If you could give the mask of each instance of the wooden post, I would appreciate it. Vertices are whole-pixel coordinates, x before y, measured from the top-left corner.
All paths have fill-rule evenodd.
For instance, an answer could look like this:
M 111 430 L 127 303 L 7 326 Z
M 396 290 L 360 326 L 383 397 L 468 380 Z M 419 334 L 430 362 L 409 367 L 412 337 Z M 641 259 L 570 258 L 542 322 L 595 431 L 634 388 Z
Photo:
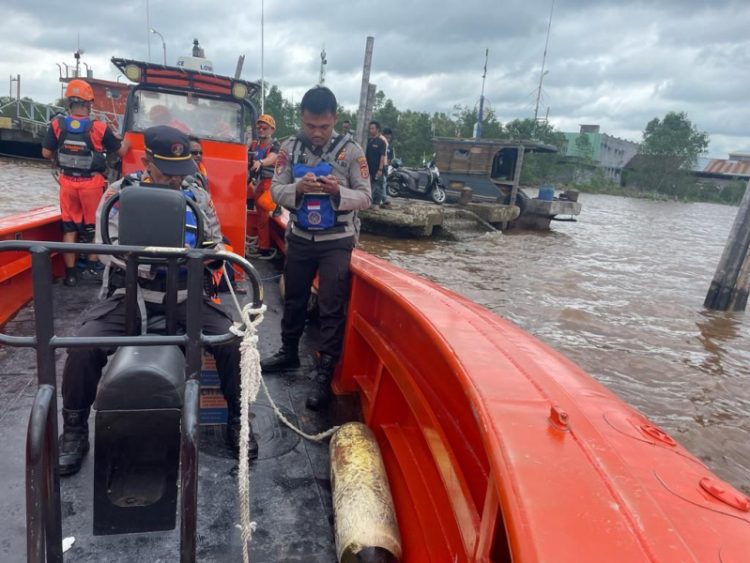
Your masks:
M 362 142 L 360 143 L 362 147 L 364 147 L 369 137 L 369 130 L 368 125 L 372 118 L 375 97 L 376 91 L 376 84 L 368 84 L 368 94 L 365 114 L 364 118 L 363 123 L 365 134 L 364 134 Z
M 750 182 L 748 182 L 733 225 L 719 263 L 704 302 L 705 307 L 716 310 L 732 310 L 737 311 L 745 309 L 750 288 L 750 257 L 747 250 L 750 245 Z
M 513 180 L 510 197 L 509 204 L 511 206 L 515 205 L 519 187 L 524 156 L 524 146 L 520 144 L 517 148 L 517 156 L 515 164 Z M 501 225 L 501 230 L 506 230 L 508 227 L 508 222 L 504 221 Z
M 366 117 L 366 111 L 369 88 L 369 80 L 371 67 L 374 42 L 374 37 L 368 36 L 366 42 L 366 47 L 363 70 L 360 98 L 360 102 L 357 115 L 357 127 L 355 139 L 363 147 L 367 137 L 367 129 L 365 121 Z

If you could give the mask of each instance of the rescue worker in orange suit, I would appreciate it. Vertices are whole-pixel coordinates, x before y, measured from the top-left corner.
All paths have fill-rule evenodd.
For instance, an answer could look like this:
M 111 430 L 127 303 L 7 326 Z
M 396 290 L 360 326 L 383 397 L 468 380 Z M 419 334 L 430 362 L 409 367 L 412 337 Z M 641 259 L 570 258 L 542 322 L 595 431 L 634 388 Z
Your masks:
M 197 168 L 189 153 L 189 138 L 179 130 L 166 126 L 148 128 L 144 133 L 145 155 L 143 159 L 144 170 L 131 174 L 112 184 L 101 198 L 97 213 L 100 217 L 106 201 L 127 186 L 160 186 L 175 189 L 194 202 L 201 214 L 205 240 L 204 247 L 224 248 L 220 224 L 210 195 L 192 180 Z M 70 475 L 78 472 L 89 447 L 88 419 L 104 366 L 113 350 L 88 347 L 68 350 L 62 376 L 63 422 L 58 464 L 60 475 Z M 125 336 L 126 320 L 124 293 L 124 264 L 121 259 L 108 255 L 101 258 L 109 267 L 107 291 L 110 295 L 86 311 L 78 336 Z M 207 347 L 215 360 L 223 394 L 228 406 L 227 441 L 236 456 L 239 450 L 240 425 L 240 350 L 238 341 L 227 344 Z M 139 269 L 138 280 L 140 299 L 138 316 L 143 331 L 149 316 L 163 314 L 166 297 L 166 278 L 158 272 L 148 268 L 144 271 Z M 233 322 L 231 315 L 204 294 L 201 312 L 202 332 L 208 335 L 226 334 Z M 198 222 L 193 210 L 186 212 L 184 240 L 186 247 L 195 247 Z M 110 212 L 108 225 L 110 238 L 115 245 L 119 237 L 119 212 L 114 207 Z M 178 294 L 177 327 L 184 329 L 186 321 L 186 297 Z M 258 456 L 258 445 L 251 429 L 248 454 L 251 459 Z M 102 243 L 101 223 L 97 221 L 96 241 Z
M 50 124 L 42 144 L 42 153 L 45 158 L 55 161 L 60 170 L 59 180 L 60 188 L 60 203 L 63 226 L 63 241 L 73 243 L 80 237 L 90 242 L 93 238 L 96 210 L 106 184 L 104 173 L 106 166 L 105 153 L 123 156 L 130 146 L 127 141 L 121 142 L 104 122 L 95 120 L 90 117 L 94 94 L 90 85 L 81 79 L 74 79 L 68 83 L 65 96 L 69 111 L 67 116 L 58 116 Z M 68 286 L 77 285 L 76 254 L 68 253 L 63 256 L 66 268 L 64 284 Z
M 332 397 L 330 383 L 341 354 L 350 288 L 350 263 L 359 228 L 357 210 L 369 208 L 371 201 L 371 192 L 367 162 L 362 148 L 347 134 L 336 134 L 334 130 L 337 112 L 337 99 L 327 87 L 317 87 L 308 91 L 300 101 L 302 131 L 284 142 L 279 153 L 271 188 L 274 201 L 291 211 L 286 233 L 287 256 L 284 270 L 285 292 L 284 309 L 281 325 L 282 347 L 272 356 L 261 361 L 263 372 L 276 372 L 299 367 L 298 345 L 304 329 L 311 286 L 315 275 L 319 275 L 318 296 L 320 334 L 319 361 L 311 375 L 319 387 L 307 398 L 306 406 L 313 411 L 325 407 Z
M 248 148 L 249 160 L 249 174 L 256 212 L 258 233 L 258 257 L 262 259 L 270 259 L 276 256 L 276 250 L 271 247 L 269 220 L 269 213 L 274 211 L 275 204 L 273 204 L 269 194 L 262 199 L 263 195 L 269 191 L 280 146 L 274 138 L 276 127 L 275 119 L 270 115 L 262 114 L 256 122 L 257 139 L 253 140 Z M 271 204 L 265 206 L 266 201 Z

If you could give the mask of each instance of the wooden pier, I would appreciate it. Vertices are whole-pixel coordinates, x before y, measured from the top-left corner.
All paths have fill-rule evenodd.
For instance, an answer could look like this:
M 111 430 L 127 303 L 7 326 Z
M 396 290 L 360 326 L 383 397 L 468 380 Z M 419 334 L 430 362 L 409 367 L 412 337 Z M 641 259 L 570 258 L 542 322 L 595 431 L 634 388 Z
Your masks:
M 390 208 L 371 209 L 359 212 L 362 232 L 401 238 L 416 238 L 433 237 L 461 240 L 484 233 L 497 231 L 502 223 L 512 221 L 518 217 L 519 207 L 497 204 L 473 203 L 465 205 L 452 204 L 438 205 L 428 201 L 400 198 L 390 198 Z

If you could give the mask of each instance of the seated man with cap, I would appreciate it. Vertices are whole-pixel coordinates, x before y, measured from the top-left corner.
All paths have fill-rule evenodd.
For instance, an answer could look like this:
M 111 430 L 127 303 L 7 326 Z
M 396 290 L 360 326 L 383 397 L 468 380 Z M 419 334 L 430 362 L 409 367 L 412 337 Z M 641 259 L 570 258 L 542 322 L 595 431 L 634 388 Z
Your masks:
M 103 196 L 97 211 L 96 242 L 102 244 L 99 219 L 106 201 L 124 187 L 153 184 L 182 190 L 184 196 L 193 200 L 201 212 L 205 240 L 222 249 L 222 235 L 214 206 L 208 193 L 197 184 L 185 179 L 198 171 L 191 156 L 189 138 L 183 133 L 169 126 L 156 126 L 144 131 L 145 155 L 142 161 L 145 170 L 128 175 L 110 186 Z M 104 367 L 112 350 L 97 348 L 69 349 L 64 368 L 62 385 L 63 405 L 63 433 L 60 440 L 59 468 L 61 476 L 77 473 L 89 448 L 88 431 L 88 417 Z M 103 256 L 101 260 L 109 265 L 104 280 L 108 297 L 86 312 L 77 336 L 117 336 L 126 334 L 126 321 L 124 291 L 124 262 L 112 256 Z M 240 358 L 239 342 L 207 348 L 215 358 L 222 391 L 228 406 L 227 439 L 236 456 L 239 448 L 240 420 L 239 386 L 240 382 Z M 149 314 L 160 315 L 164 313 L 166 282 L 163 272 L 145 271 L 139 270 L 139 316 L 143 332 Z M 233 320 L 221 307 L 204 295 L 202 314 L 203 332 L 207 335 L 226 334 Z M 191 210 L 186 215 L 185 245 L 195 245 L 197 222 Z M 178 293 L 177 326 L 184 329 L 186 318 L 186 292 Z M 109 215 L 109 235 L 114 245 L 118 239 L 118 209 L 115 205 Z M 249 454 L 251 458 L 257 457 L 258 447 L 251 429 Z

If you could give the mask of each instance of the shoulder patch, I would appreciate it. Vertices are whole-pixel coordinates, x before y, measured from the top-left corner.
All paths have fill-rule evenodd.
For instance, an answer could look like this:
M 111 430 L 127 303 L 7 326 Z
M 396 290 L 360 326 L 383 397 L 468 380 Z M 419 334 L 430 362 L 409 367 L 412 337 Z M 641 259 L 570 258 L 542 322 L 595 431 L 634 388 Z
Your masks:
M 361 156 L 356 159 L 358 160 L 361 177 L 364 179 L 369 179 L 369 172 L 366 158 L 363 156 Z
M 275 167 L 275 174 L 279 174 L 283 172 L 288 163 L 288 154 L 286 149 L 281 149 L 278 154 Z

